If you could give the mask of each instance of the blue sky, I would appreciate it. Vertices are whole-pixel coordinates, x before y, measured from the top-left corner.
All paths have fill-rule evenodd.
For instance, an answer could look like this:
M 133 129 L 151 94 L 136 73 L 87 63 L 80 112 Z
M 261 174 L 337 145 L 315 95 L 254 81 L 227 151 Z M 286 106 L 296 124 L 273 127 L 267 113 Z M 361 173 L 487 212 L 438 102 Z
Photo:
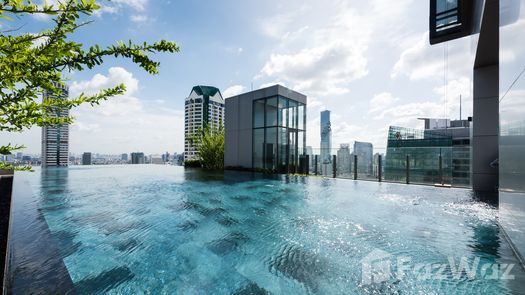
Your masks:
M 332 110 L 333 147 L 356 140 L 372 142 L 376 148 L 385 148 L 388 125 L 422 127 L 417 117 L 459 117 L 459 94 L 463 96 L 463 117 L 471 115 L 471 71 L 473 54 L 469 37 L 432 47 L 428 43 L 428 1 L 408 0 L 341 1 L 337 0 L 245 1 L 236 0 L 204 1 L 113 0 L 100 2 L 104 7 L 92 18 L 94 22 L 71 37 L 86 45 L 97 43 L 108 46 L 119 40 L 150 41 L 165 39 L 176 42 L 182 49 L 178 54 L 161 54 L 154 57 L 161 62 L 160 75 L 151 76 L 126 60 L 108 58 L 103 66 L 87 71 L 69 74 L 71 93 L 90 92 L 122 82 L 128 86 L 127 93 L 95 108 L 83 107 L 72 112 L 77 121 L 70 129 L 70 151 L 77 154 L 86 151 L 101 153 L 118 153 L 138 151 L 154 154 L 165 152 L 181 152 L 183 148 L 183 113 L 184 99 L 194 85 L 214 85 L 226 96 L 250 90 L 252 83 L 254 90 L 276 82 L 308 95 L 307 144 L 319 148 L 319 112 L 325 109 Z M 28 153 L 40 153 L 40 129 L 34 128 L 21 134 L 1 134 L 0 145 L 9 142 L 26 144 Z M 16 21 L 26 23 L 22 31 L 35 32 L 52 24 L 49 18 L 29 17 Z M 444 72 L 444 52 L 448 52 L 448 70 Z M 1 25 L 4 29 L 15 24 L 3 21 Z

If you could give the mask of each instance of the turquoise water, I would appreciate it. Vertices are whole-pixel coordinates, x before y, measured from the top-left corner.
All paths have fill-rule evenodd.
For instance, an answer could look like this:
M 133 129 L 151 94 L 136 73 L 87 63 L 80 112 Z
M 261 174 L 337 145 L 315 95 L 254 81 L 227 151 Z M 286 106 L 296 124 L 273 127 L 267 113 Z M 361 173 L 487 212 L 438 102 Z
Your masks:
M 523 274 L 519 264 L 511 270 L 514 280 L 488 279 L 484 270 L 478 270 L 473 278 L 462 272 L 456 278 L 451 267 L 446 267 L 435 276 L 423 277 L 418 265 L 446 265 L 451 257 L 458 263 L 463 256 L 471 263 L 479 259 L 480 264 L 517 263 L 497 224 L 497 210 L 472 200 L 469 191 L 457 189 L 438 189 L 431 187 L 308 177 L 284 177 L 265 178 L 260 175 L 241 172 L 211 173 L 168 166 L 141 165 L 137 166 L 98 166 L 43 170 L 28 175 L 35 197 L 78 293 L 137 294 L 428 294 L 510 294 L 522 291 Z M 391 256 L 392 270 L 387 279 L 369 283 L 363 274 L 363 260 L 374 250 L 386 251 Z M 400 257 L 409 257 L 409 270 L 401 274 L 394 263 Z

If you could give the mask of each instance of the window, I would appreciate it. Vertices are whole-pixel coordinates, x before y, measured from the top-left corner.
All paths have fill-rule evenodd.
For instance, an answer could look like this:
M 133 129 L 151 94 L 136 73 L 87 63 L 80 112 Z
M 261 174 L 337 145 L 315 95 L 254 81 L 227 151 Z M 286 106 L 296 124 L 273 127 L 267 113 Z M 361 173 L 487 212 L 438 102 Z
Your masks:
M 430 0 L 430 21 L 429 34 L 431 44 L 435 44 L 455 39 L 466 36 L 472 33 L 471 21 L 472 17 L 472 0 Z
M 305 109 L 305 105 L 281 96 L 257 100 L 253 102 L 253 167 L 280 171 L 285 172 L 294 171 L 298 164 L 299 151 L 304 152 L 305 136 L 303 132 L 306 118 Z M 300 126 L 301 131 L 297 130 Z
M 254 102 L 253 124 L 253 127 L 256 128 L 264 127 L 265 126 L 264 122 L 265 110 L 265 101 L 266 100 L 262 99 Z
M 270 98 L 266 100 L 266 125 L 264 126 L 277 126 L 277 114 L 278 108 L 277 97 L 273 97 L 275 98 Z

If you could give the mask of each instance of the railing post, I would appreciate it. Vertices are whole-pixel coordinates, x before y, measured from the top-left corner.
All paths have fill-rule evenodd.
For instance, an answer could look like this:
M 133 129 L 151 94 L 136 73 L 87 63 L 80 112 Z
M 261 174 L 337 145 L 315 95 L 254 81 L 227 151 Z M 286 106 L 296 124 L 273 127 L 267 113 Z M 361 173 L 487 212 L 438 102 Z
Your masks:
M 358 159 L 357 155 L 354 155 L 354 180 L 357 180 L 357 163 Z
M 410 178 L 409 161 L 409 155 L 406 155 L 406 184 L 409 184 L 410 182 Z
M 315 155 L 315 167 L 314 165 L 315 169 L 314 168 L 315 175 L 318 175 L 318 155 Z
M 333 155 L 333 178 L 336 178 L 337 169 L 336 160 L 337 162 L 336 155 Z
M 308 175 L 309 175 L 309 171 L 310 167 L 309 168 L 310 162 L 310 155 L 306 155 L 305 163 L 304 168 L 305 166 L 305 174 Z
M 380 155 L 378 155 L 378 181 L 381 182 L 382 182 L 382 156 Z
M 439 158 L 439 167 L 440 183 L 442 185 L 444 185 L 443 172 L 442 160 L 442 156 L 440 153 Z

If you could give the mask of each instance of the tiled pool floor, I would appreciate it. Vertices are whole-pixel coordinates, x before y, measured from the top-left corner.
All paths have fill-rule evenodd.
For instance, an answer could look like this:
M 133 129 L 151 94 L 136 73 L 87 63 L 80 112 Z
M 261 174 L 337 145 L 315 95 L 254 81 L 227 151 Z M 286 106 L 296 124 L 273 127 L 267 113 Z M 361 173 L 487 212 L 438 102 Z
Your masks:
M 135 166 L 112 166 L 72 167 L 68 169 L 49 169 L 23 175 L 35 193 L 24 202 L 38 208 L 44 218 L 77 292 L 121 294 L 138 293 L 163 294 L 341 294 L 514 294 L 523 292 L 523 273 L 498 227 L 495 208 L 471 200 L 469 190 L 449 189 L 310 177 L 265 177 L 256 174 L 235 172 L 211 173 L 168 166 L 139 165 Z M 488 266 L 504 264 L 516 264 L 511 272 L 515 279 L 491 279 Z M 478 263 L 474 275 L 454 271 L 463 257 L 470 267 Z M 390 274 L 381 268 L 377 261 L 389 262 Z M 434 265 L 435 271 L 425 278 L 427 265 Z M 368 277 L 367 266 L 372 266 L 372 275 Z M 26 252 L 27 259 L 39 253 Z M 34 278 L 45 284 L 45 278 Z

